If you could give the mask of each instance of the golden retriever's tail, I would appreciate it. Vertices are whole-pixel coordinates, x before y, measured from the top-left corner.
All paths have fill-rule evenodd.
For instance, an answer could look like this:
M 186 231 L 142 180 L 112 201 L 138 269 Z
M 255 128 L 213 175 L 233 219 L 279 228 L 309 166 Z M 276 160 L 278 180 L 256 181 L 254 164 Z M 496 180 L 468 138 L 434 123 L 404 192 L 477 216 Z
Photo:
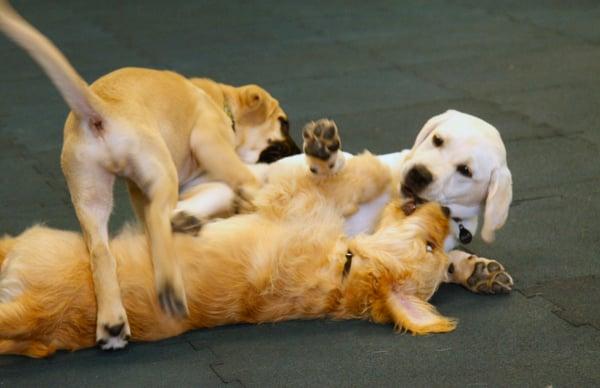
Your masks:
M 0 0 L 0 29 L 18 45 L 28 52 L 32 57 L 43 69 L 57 88 L 70 108 L 82 121 L 86 121 L 92 126 L 99 130 L 102 123 L 101 116 L 102 101 L 97 95 L 93 93 L 87 84 L 74 69 L 60 51 L 44 36 L 19 15 L 6 0 Z

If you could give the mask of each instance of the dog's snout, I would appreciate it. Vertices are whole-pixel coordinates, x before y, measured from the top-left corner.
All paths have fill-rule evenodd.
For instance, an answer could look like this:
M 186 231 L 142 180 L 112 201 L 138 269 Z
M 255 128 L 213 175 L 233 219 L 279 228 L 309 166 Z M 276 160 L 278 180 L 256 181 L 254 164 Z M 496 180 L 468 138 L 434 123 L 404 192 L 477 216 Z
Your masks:
M 421 165 L 415 165 L 410 169 L 406 175 L 404 184 L 410 188 L 414 192 L 418 192 L 422 190 L 430 184 L 433 180 L 433 175 L 425 166 Z
M 300 150 L 291 137 L 289 137 L 283 140 L 271 142 L 268 147 L 261 151 L 259 156 L 258 163 L 272 163 L 282 158 L 300 153 Z

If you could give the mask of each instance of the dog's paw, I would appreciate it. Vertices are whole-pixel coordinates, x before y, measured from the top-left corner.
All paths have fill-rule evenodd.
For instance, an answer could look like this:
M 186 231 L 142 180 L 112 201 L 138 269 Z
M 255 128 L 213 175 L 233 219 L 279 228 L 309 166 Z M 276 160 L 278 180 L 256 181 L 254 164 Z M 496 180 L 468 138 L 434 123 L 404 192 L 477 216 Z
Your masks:
M 173 232 L 184 233 L 193 235 L 197 235 L 201 228 L 207 222 L 185 211 L 179 211 L 172 216 L 171 220 L 171 224 Z
M 313 174 L 325 176 L 337 173 L 344 166 L 344 156 L 341 150 L 341 141 L 338 129 L 334 121 L 326 119 L 322 119 L 308 123 L 303 130 L 303 148 L 307 161 L 309 169 Z
M 240 186 L 235 192 L 235 197 L 233 201 L 233 209 L 235 214 L 243 214 L 252 213 L 256 211 L 256 206 L 253 200 L 256 198 L 259 189 L 253 186 Z
M 125 347 L 130 339 L 131 333 L 128 321 L 124 309 L 122 314 L 118 315 L 115 319 L 111 320 L 97 319 L 96 341 L 97 345 L 103 350 L 117 350 Z
M 158 283 L 157 289 L 159 304 L 162 310 L 168 315 L 179 318 L 186 318 L 189 314 L 185 292 L 181 276 L 175 276 L 172 280 L 165 280 Z
M 460 282 L 466 288 L 475 293 L 495 294 L 510 293 L 514 284 L 512 277 L 508 273 L 500 263 L 494 260 L 479 257 L 474 255 L 470 255 L 463 264 L 463 268 L 468 268 L 468 276 L 464 280 Z

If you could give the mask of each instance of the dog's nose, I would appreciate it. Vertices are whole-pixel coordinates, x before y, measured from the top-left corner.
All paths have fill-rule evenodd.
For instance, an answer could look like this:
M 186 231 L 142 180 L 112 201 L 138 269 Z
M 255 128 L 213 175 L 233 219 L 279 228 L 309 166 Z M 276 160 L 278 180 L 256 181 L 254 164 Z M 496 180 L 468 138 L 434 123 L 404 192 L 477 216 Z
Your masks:
M 433 176 L 429 170 L 424 166 L 419 164 L 414 166 L 410 169 L 406 175 L 404 184 L 409 187 L 411 191 L 417 193 L 422 190 L 430 184 L 433 180 Z

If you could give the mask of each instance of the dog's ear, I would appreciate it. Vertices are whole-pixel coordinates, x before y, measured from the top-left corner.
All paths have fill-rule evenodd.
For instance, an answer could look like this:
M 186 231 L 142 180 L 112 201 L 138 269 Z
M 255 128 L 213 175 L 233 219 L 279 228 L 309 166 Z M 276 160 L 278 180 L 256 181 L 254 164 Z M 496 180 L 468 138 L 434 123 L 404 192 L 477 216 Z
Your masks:
M 495 231 L 501 228 L 504 224 L 508 216 L 510 204 L 512 200 L 512 177 L 510 171 L 506 165 L 493 169 L 491 176 L 485 206 L 484 217 L 484 221 L 481 233 L 481 237 L 485 242 L 490 243 L 494 241 L 495 237 Z
M 418 134 L 413 147 L 414 148 L 424 142 L 426 138 L 430 135 L 430 133 L 434 130 L 443 122 L 457 111 L 449 110 L 444 113 L 440 114 L 429 119 L 422 128 Z
M 387 306 L 391 317 L 397 329 L 409 331 L 415 335 L 422 335 L 432 333 L 439 333 L 452 331 L 456 328 L 457 320 L 443 316 L 436 310 L 434 306 L 419 298 L 406 292 L 398 287 L 393 287 L 387 300 Z
M 245 110 L 249 112 L 254 111 L 264 105 L 267 99 L 266 92 L 261 88 L 256 85 L 248 85 L 241 87 L 240 96 L 240 101 Z

